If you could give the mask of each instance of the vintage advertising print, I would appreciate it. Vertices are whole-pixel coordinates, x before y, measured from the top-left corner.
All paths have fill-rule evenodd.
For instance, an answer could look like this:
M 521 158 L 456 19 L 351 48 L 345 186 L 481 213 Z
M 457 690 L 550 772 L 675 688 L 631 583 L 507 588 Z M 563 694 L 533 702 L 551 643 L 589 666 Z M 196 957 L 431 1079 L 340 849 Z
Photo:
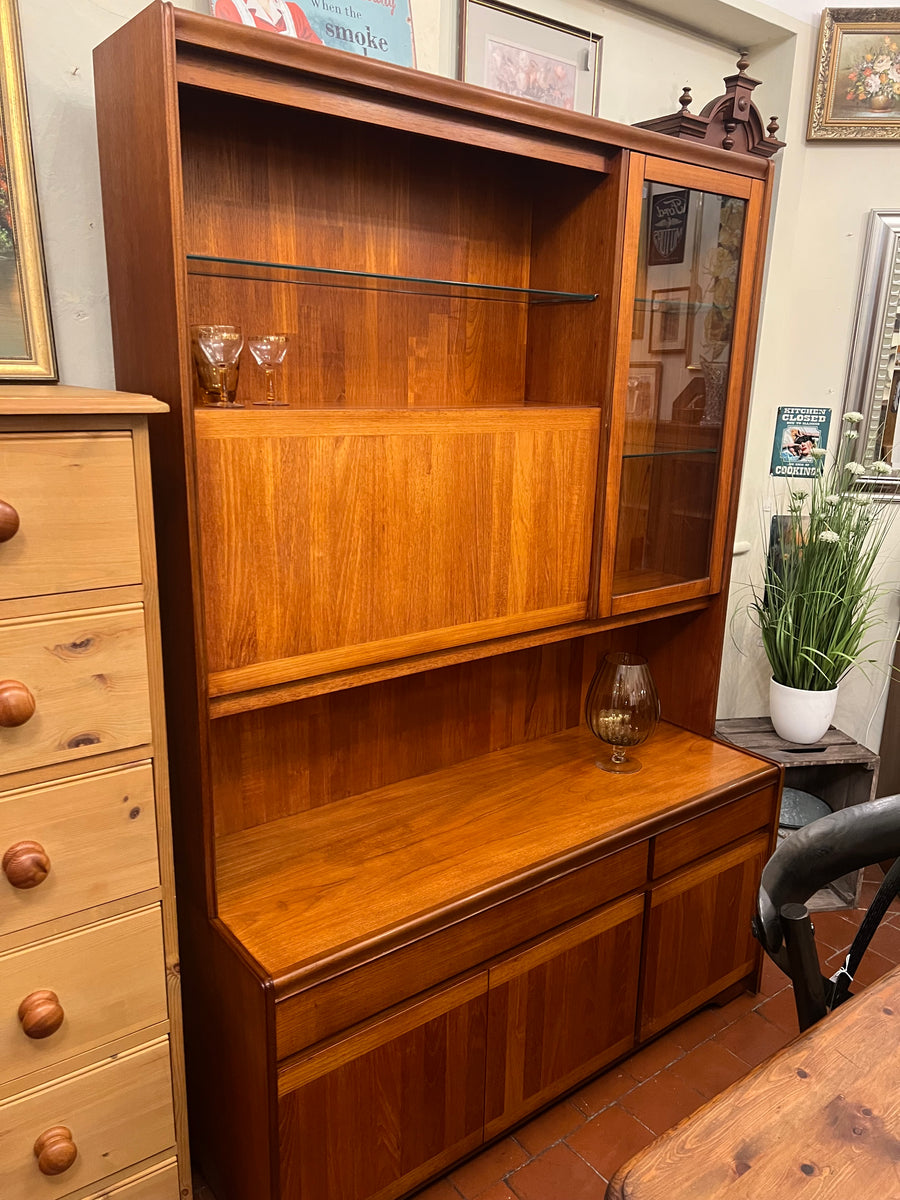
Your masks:
M 244 25 L 294 38 L 306 42 L 345 50 L 365 56 L 406 66 L 415 66 L 414 45 L 409 0 L 277 0 L 209 0 L 213 15 Z
M 819 473 L 821 456 L 815 452 L 827 450 L 827 441 L 831 418 L 831 410 L 827 408 L 793 407 L 784 406 L 778 408 L 770 471 L 770 476 L 811 477 Z
M 807 135 L 808 139 L 857 139 L 884 140 L 900 138 L 900 9 L 849 8 L 845 9 L 825 9 L 822 14 L 818 57 Z
M 0 382 L 23 381 L 52 381 L 57 379 L 47 289 L 40 234 L 17 11 L 14 0 L 0 0 L 0 45 L 4 49 L 0 66 Z

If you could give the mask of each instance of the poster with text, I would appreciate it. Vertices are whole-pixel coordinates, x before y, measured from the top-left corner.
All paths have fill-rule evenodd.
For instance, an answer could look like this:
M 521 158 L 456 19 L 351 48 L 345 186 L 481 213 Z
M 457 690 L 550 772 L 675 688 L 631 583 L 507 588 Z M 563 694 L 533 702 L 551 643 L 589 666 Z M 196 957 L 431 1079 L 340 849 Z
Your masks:
M 298 39 L 308 43 L 328 46 L 405 66 L 415 66 L 414 45 L 409 0 L 211 0 L 211 10 L 214 15 L 233 22 Z
M 773 445 L 770 476 L 811 477 L 819 471 L 821 458 L 816 456 L 813 451 L 827 449 L 827 440 L 832 410 L 825 408 L 795 407 L 779 407 Z

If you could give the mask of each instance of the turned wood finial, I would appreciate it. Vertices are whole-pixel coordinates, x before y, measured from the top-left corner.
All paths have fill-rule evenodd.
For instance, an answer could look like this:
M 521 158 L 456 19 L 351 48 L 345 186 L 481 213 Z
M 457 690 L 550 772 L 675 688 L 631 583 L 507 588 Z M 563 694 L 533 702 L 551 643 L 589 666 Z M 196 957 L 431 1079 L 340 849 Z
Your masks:
M 64 1010 L 56 993 L 48 989 L 41 989 L 31 993 L 23 999 L 18 1008 L 17 1015 L 26 1036 L 35 1040 L 41 1040 L 54 1034 L 61 1026 L 65 1017 Z
M 744 75 L 749 65 L 749 59 L 746 51 L 741 51 L 740 56 L 736 64 L 740 74 Z
M 779 122 L 777 116 L 772 116 L 767 127 L 767 133 L 768 137 L 774 139 L 779 127 Z
M 33 1152 L 38 1161 L 38 1167 L 44 1175 L 53 1176 L 61 1174 L 70 1168 L 76 1160 L 78 1152 L 70 1128 L 58 1125 L 47 1130 L 39 1136 L 34 1145 Z
M 51 867 L 50 858 L 41 844 L 34 841 L 21 841 L 8 848 L 4 854 L 0 866 L 10 885 L 20 890 L 29 890 L 41 884 L 47 876 Z
M 19 515 L 14 507 L 5 501 L 0 500 L 0 543 L 8 541 L 15 535 L 19 528 L 20 520 Z
M 685 85 L 683 89 L 681 97 L 679 99 L 679 103 L 681 107 L 682 113 L 687 113 L 692 100 L 691 89 L 689 85 Z
M 0 684 L 0 727 L 13 728 L 23 725 L 32 717 L 35 711 L 35 698 L 26 685 L 19 681 L 13 680 L 2 680 Z

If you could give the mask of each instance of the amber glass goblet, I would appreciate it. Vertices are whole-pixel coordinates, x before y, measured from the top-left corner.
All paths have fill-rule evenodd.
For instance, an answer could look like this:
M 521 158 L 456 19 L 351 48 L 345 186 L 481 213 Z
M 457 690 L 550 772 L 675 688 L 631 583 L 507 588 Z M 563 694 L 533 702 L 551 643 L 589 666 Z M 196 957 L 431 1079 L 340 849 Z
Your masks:
M 646 659 L 631 652 L 611 652 L 606 655 L 590 683 L 585 702 L 585 715 L 588 726 L 597 738 L 612 748 L 611 758 L 597 759 L 597 765 L 607 771 L 618 773 L 632 773 L 641 769 L 641 761 L 626 754 L 627 750 L 646 741 L 658 724 L 660 712 L 659 699 Z
M 235 399 L 239 358 L 243 343 L 243 335 L 239 326 L 227 325 L 200 325 L 192 327 L 192 342 L 199 364 L 208 365 L 214 380 L 214 393 L 219 399 L 208 402 L 208 407 L 243 408 Z M 206 392 L 204 373 L 203 369 L 199 370 L 201 386 Z
M 261 401 L 254 401 L 254 405 L 268 407 L 287 406 L 288 402 L 276 390 L 276 372 L 281 366 L 287 351 L 289 338 L 287 334 L 252 335 L 248 339 L 248 346 L 257 364 L 265 371 L 265 399 Z

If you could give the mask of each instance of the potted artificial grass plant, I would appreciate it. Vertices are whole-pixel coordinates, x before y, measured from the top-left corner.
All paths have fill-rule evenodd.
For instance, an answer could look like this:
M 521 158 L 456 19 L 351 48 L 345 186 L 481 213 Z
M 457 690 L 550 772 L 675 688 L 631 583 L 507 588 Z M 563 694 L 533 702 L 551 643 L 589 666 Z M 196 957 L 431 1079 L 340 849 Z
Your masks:
M 875 567 L 895 510 L 890 500 L 859 485 L 858 476 L 890 474 L 890 465 L 879 461 L 866 466 L 852 458 L 861 413 L 849 412 L 843 416 L 844 429 L 838 450 L 830 465 L 826 463 L 824 450 L 813 450 L 819 466 L 816 474 L 788 485 L 788 515 L 774 518 L 769 551 L 764 564 L 762 589 L 755 587 L 749 613 L 758 626 L 772 673 L 770 685 L 770 715 L 777 734 L 786 740 L 807 744 L 820 740 L 831 723 L 841 679 L 856 665 L 872 662 L 870 631 L 879 619 L 874 608 L 881 590 L 874 580 Z

